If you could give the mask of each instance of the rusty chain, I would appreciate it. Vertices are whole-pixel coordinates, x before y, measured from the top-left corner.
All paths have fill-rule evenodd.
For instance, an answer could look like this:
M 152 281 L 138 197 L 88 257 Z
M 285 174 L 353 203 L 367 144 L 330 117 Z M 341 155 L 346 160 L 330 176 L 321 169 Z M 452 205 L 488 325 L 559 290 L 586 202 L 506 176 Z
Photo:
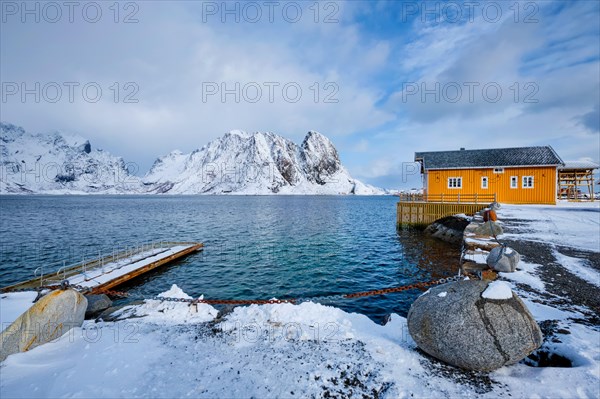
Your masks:
M 285 303 L 298 304 L 305 302 L 334 302 L 339 300 L 361 298 L 371 296 L 382 295 L 416 289 L 423 289 L 432 286 L 450 282 L 463 280 L 464 276 L 456 276 L 452 277 L 444 278 L 427 282 L 421 282 L 403 286 L 346 294 L 339 294 L 323 296 L 305 297 L 286 299 L 272 299 L 266 300 L 252 299 L 246 300 L 242 299 L 238 300 L 218 299 L 204 299 L 176 298 L 160 296 L 156 296 L 151 299 L 162 301 L 177 302 L 193 304 L 203 303 L 213 305 L 217 304 L 226 305 L 248 305 L 255 304 L 259 305 L 270 304 L 281 304 Z M 113 291 L 102 291 L 109 295 L 114 293 L 117 296 L 129 296 L 128 293 Z
M 153 296 L 152 300 L 197 304 L 202 303 L 212 305 L 218 304 L 225 305 L 248 305 L 255 304 L 259 305 L 270 304 L 281 304 L 285 303 L 298 304 L 305 302 L 333 302 L 346 299 L 362 298 L 372 296 L 383 295 L 417 289 L 424 289 L 435 285 L 444 284 L 450 282 L 463 280 L 464 276 L 456 276 L 425 282 L 420 282 L 402 286 L 345 294 L 340 294 L 310 297 L 305 297 L 286 299 L 271 299 L 267 300 L 255 299 L 245 300 L 223 299 L 178 298 L 159 296 Z M 9 291 L 9 292 L 38 291 L 38 296 L 43 292 L 49 290 L 72 288 L 84 293 L 88 293 L 92 292 L 92 288 L 78 285 L 70 285 L 67 280 L 58 285 L 53 285 L 37 287 L 34 289 L 21 289 Z M 107 290 L 98 291 L 97 293 L 104 294 L 115 297 L 133 297 L 130 293 L 122 291 Z M 142 297 L 139 299 L 148 299 Z

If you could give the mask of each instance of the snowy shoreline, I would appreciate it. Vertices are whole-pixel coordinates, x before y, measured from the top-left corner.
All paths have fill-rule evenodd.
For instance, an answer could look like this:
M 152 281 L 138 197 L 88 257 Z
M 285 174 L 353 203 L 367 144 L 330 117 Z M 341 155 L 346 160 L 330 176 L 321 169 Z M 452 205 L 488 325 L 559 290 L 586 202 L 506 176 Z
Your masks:
M 308 302 L 299 305 L 283 304 L 237 307 L 227 314 L 219 314 L 211 305 L 199 304 L 197 310 L 184 303 L 148 301 L 121 309 L 115 316 L 123 319 L 112 321 L 89 321 L 56 341 L 28 352 L 10 356 L 0 366 L 0 389 L 3 398 L 23 397 L 329 397 L 367 396 L 372 397 L 546 397 L 598 397 L 600 393 L 600 327 L 589 320 L 594 311 L 548 292 L 548 282 L 542 279 L 539 273 L 545 266 L 525 256 L 522 271 L 500 275 L 525 302 L 544 331 L 544 351 L 570 359 L 573 367 L 533 367 L 523 362 L 488 373 L 465 372 L 440 363 L 419 351 L 407 331 L 406 318 L 393 314 L 385 326 L 378 325 L 363 315 L 345 312 L 337 308 Z M 600 252 L 599 237 L 586 234 L 598 230 L 598 204 L 576 205 L 561 204 L 557 207 L 505 206 L 498 212 L 501 219 L 507 219 L 507 237 L 517 225 L 520 231 L 513 238 L 557 242 L 593 253 Z M 593 284 L 598 275 L 597 266 L 582 259 L 573 271 Z M 180 298 L 189 297 L 174 285 L 165 295 Z M 573 261 L 566 259 L 564 274 L 568 273 Z M 565 223 L 565 211 L 572 223 Z
M 337 194 L 325 193 L 321 194 L 317 193 L 289 193 L 251 194 L 240 192 L 222 193 L 218 194 L 214 193 L 208 193 L 204 194 L 196 193 L 161 193 L 151 192 L 143 193 L 121 192 L 110 193 L 100 192 L 96 193 L 92 192 L 59 192 L 55 193 L 49 192 L 24 193 L 0 193 L 0 197 L 45 196 L 56 197 L 69 196 L 104 196 L 108 197 L 119 196 L 145 197 L 147 196 L 166 197 L 164 196 L 175 197 L 210 196 L 229 196 L 258 197 L 272 197 L 270 196 L 285 197 L 287 196 L 292 197 L 296 196 L 303 197 L 307 196 L 330 197 L 370 197 L 395 196 L 395 194 L 390 193 L 372 194 L 374 193 L 364 194 L 345 194 L 341 193 Z

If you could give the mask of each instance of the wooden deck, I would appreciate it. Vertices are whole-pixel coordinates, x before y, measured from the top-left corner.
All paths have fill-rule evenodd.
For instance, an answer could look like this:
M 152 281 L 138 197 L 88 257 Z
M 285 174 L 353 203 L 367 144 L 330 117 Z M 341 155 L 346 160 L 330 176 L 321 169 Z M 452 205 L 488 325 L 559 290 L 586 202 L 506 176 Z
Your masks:
M 203 248 L 203 244 L 196 242 L 163 242 L 146 244 L 137 248 L 107 255 L 93 260 L 63 267 L 55 273 L 45 275 L 41 273 L 39 277 L 9 286 L 1 288 L 0 293 L 19 289 L 34 289 L 41 286 L 60 284 L 63 280 L 68 280 L 69 284 L 89 288 L 92 293 L 98 293 L 115 287 L 159 267 Z
M 489 204 L 477 203 L 456 203 L 424 202 L 419 201 L 411 202 L 401 202 L 397 203 L 397 228 L 412 227 L 423 228 L 437 220 L 443 217 L 458 214 L 474 215 L 474 214 L 487 206 Z
M 496 201 L 496 194 L 469 194 L 467 193 L 447 194 L 399 193 L 399 201 L 397 205 L 397 228 L 412 227 L 423 228 L 437 220 L 443 217 L 458 214 L 472 215 Z

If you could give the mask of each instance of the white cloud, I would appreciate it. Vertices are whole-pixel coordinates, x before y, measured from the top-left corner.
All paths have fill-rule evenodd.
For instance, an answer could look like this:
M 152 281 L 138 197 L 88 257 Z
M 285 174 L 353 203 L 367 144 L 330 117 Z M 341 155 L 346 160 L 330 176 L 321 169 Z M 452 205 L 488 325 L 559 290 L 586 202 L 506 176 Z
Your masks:
M 387 178 L 394 186 L 400 179 L 403 162 L 412 162 L 414 151 L 544 144 L 552 144 L 564 159 L 590 157 L 598 161 L 598 103 L 600 83 L 598 3 L 594 2 L 536 2 L 538 23 L 517 23 L 508 8 L 515 2 L 502 3 L 505 12 L 502 20 L 492 24 L 478 13 L 471 23 L 430 23 L 417 18 L 412 24 L 397 23 L 399 2 L 338 2 L 330 9 L 320 8 L 319 23 L 314 23 L 310 2 L 304 3 L 304 19 L 290 25 L 279 15 L 273 23 L 220 23 L 220 15 L 203 22 L 201 2 L 141 2 L 137 24 L 116 24 L 108 18 L 99 23 L 3 23 L 0 44 L 3 82 L 97 82 L 103 89 L 102 100 L 92 104 L 81 100 L 53 103 L 13 100 L 2 103 L 2 119 L 34 131 L 67 130 L 91 139 L 93 145 L 106 148 L 147 170 L 154 158 L 176 148 L 188 152 L 231 129 L 273 131 L 299 141 L 309 129 L 319 130 L 341 144 L 348 153 L 342 155 L 351 173 L 370 181 Z M 455 104 L 442 97 L 437 103 L 429 94 L 423 102 L 419 94 L 402 99 L 402 82 L 426 83 L 430 87 L 457 82 L 464 95 Z M 223 104 L 219 94 L 203 98 L 203 83 L 227 84 L 229 88 L 254 82 L 262 89 L 263 100 L 255 104 L 229 95 Z M 281 89 L 285 83 L 297 83 L 304 93 L 297 103 L 285 101 Z M 497 83 L 503 91 L 499 102 L 486 101 L 481 90 L 486 83 Z M 138 103 L 124 104 L 125 82 L 134 82 L 139 86 Z M 273 103 L 269 102 L 266 82 L 278 82 Z M 120 86 L 120 102 L 114 103 L 110 87 L 117 81 Z M 474 101 L 470 103 L 466 82 L 477 82 Z M 333 10 L 338 23 L 321 23 L 327 12 Z M 388 26 L 378 19 L 392 15 Z M 524 102 L 528 93 L 537 103 Z M 324 103 L 327 95 L 338 103 Z M 452 95 L 452 85 L 445 94 Z
M 88 24 L 54 27 L 42 24 L 13 24 L 7 27 L 5 54 L 11 54 L 8 68 L 3 72 L 3 79 L 16 82 L 55 81 L 58 70 L 62 81 L 97 82 L 105 93 L 99 102 L 90 104 L 77 97 L 74 103 L 60 102 L 56 104 L 11 101 L 3 105 L 3 118 L 33 130 L 64 129 L 78 132 L 130 159 L 148 166 L 152 159 L 176 145 L 184 150 L 191 150 L 233 128 L 274 131 L 293 138 L 300 138 L 311 128 L 332 135 L 345 135 L 378 126 L 392 118 L 389 113 L 376 107 L 379 89 L 362 84 L 359 78 L 385 63 L 390 47 L 384 42 L 374 42 L 364 39 L 356 26 L 351 23 L 317 24 L 307 17 L 299 24 L 241 24 L 201 23 L 201 7 L 193 3 L 162 4 L 158 3 L 141 3 L 140 23 L 125 27 L 109 23 L 99 26 Z M 134 82 L 140 88 L 135 97 L 140 101 L 134 104 L 114 103 L 110 88 L 113 82 Z M 46 37 L 45 52 L 25 54 L 22 48 L 36 47 L 42 37 Z M 234 90 L 238 94 L 229 94 L 222 98 L 222 89 Z M 206 95 L 207 88 L 220 90 L 214 95 Z M 28 67 L 20 68 L 26 58 Z M 355 57 L 364 51 L 365 57 Z M 65 50 L 65 36 L 69 47 Z

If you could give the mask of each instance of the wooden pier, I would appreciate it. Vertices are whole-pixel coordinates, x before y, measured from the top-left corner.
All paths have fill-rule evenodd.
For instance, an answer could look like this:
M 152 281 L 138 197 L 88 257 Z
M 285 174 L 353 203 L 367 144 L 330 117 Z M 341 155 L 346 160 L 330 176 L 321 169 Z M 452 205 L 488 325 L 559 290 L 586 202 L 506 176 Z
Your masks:
M 4 292 L 59 284 L 64 281 L 68 281 L 70 285 L 75 285 L 91 289 L 91 293 L 98 293 L 115 287 L 143 274 L 175 260 L 202 249 L 204 244 L 196 242 L 162 242 L 147 244 L 97 258 L 93 260 L 81 262 L 73 265 L 64 266 L 54 273 L 45 275 L 42 271 L 39 277 L 9 286 L 1 288 L 0 292 Z
M 400 194 L 400 200 L 397 205 L 397 228 L 410 227 L 423 228 L 437 220 L 443 217 L 459 214 L 473 215 L 496 200 L 495 195 L 478 195 L 458 194 L 453 196 L 447 195 L 428 196 L 421 194 Z

